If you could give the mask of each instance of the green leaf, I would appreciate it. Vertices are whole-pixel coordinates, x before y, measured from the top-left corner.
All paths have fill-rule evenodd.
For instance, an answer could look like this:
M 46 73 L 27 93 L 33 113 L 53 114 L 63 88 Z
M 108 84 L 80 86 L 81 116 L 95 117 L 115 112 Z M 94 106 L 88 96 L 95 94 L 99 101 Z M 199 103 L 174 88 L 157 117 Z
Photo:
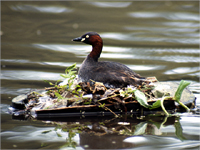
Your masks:
M 69 75 L 74 75 L 75 76 L 76 71 L 71 71 L 70 70 Z
M 59 93 L 55 92 L 56 97 L 59 99 L 63 99 L 65 97 L 62 97 Z
M 162 122 L 157 122 L 157 120 L 153 121 L 155 120 L 147 120 L 149 121 L 153 124 L 159 129 L 166 123 L 169 116 L 165 116 L 165 118 L 160 120 L 162 120 Z M 158 115 L 154 114 L 150 114 L 154 117 L 156 117 L 156 118 L 161 116 L 161 114 L 156 114 Z M 148 116 L 150 116 L 149 114 Z
M 80 87 L 78 90 L 77 88 L 77 92 L 81 92 L 82 90 Z
M 154 109 L 160 107 L 161 105 L 161 100 L 157 100 L 157 101 L 152 104 L 154 105 L 151 105 L 150 109 Z
M 76 68 L 76 63 L 74 63 L 74 64 L 68 67 L 67 68 L 65 71 L 66 74 L 70 71 Z
M 144 134 L 147 127 L 148 123 L 144 122 L 142 122 L 138 124 L 137 123 L 136 128 L 134 134 L 135 135 L 140 135 Z
M 81 88 L 81 87 L 78 83 L 76 86 L 77 88 Z
M 179 121 L 174 123 L 175 129 L 176 130 L 175 133 L 177 137 L 178 138 L 182 141 L 187 139 L 183 136 L 183 130 L 181 125 Z
M 84 102 L 84 105 L 90 105 L 92 103 L 90 102 Z
M 64 132 L 68 132 L 70 130 L 66 128 L 62 128 L 63 133 Z
M 77 95 L 73 95 L 77 98 L 79 98 L 79 96 Z
M 135 90 L 134 93 L 136 99 L 140 104 L 141 105 L 147 108 L 149 108 L 150 107 L 147 102 L 147 99 L 144 93 L 138 90 Z
M 46 80 L 43 81 L 49 83 L 49 85 L 55 85 L 51 82 Z
M 182 80 L 181 81 L 176 92 L 174 97 L 176 102 L 179 102 L 180 101 L 183 90 L 190 84 L 190 82 Z
M 73 82 L 69 82 L 71 83 L 67 83 L 69 84 L 69 87 L 70 89 L 73 84 Z
M 160 128 L 162 124 L 161 122 L 155 122 L 157 121 L 153 122 L 150 123 L 154 124 L 157 128 L 157 129 L 161 129 Z
M 60 74 L 61 77 L 66 78 L 70 78 L 70 75 L 68 74 Z
M 181 81 L 177 90 L 174 97 L 175 101 L 177 102 L 189 112 L 190 110 L 187 106 L 180 101 L 183 90 L 190 84 L 190 82 L 182 80 Z
M 53 130 L 46 130 L 48 131 L 43 131 L 42 134 L 45 134 L 51 132 Z
M 62 137 L 62 135 L 56 132 L 56 133 L 58 137 Z
M 57 84 L 63 80 L 57 80 L 55 84 L 55 85 L 59 85 Z

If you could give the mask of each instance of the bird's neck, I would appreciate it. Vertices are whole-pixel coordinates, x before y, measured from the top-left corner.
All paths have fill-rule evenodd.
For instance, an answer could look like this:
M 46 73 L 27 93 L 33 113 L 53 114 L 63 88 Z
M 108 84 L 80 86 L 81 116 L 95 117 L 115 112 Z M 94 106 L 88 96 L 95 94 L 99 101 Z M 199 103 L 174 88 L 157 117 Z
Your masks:
M 98 61 L 98 57 L 99 58 L 102 51 L 103 43 L 101 40 L 100 42 L 96 43 L 94 44 L 96 45 L 92 45 L 92 50 L 90 54 L 88 56 L 92 58 L 96 61 Z

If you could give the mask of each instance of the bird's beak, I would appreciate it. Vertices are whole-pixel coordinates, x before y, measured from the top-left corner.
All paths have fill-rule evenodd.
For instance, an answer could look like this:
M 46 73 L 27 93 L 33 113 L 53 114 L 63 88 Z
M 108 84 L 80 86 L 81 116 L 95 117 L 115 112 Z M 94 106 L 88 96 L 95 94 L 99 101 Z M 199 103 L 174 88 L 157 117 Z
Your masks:
M 81 42 L 82 41 L 82 37 L 80 37 L 72 39 L 72 41 Z

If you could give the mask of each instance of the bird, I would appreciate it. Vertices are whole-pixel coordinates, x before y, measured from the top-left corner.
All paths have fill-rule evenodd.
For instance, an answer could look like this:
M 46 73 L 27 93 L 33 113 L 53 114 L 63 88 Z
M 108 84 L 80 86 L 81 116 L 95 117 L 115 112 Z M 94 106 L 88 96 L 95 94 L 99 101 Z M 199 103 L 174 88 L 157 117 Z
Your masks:
M 108 88 L 121 88 L 126 87 L 129 85 L 138 86 L 148 82 L 145 77 L 143 77 L 136 73 L 131 70 L 130 68 L 123 64 L 117 62 L 107 61 L 99 61 L 103 46 L 103 41 L 99 34 L 95 32 L 88 32 L 86 33 L 80 37 L 78 37 L 71 40 L 77 42 L 82 42 L 87 44 L 92 45 L 92 50 L 82 63 L 79 69 L 78 74 L 78 80 L 81 82 L 88 82 L 93 83 L 93 81 L 102 83 Z

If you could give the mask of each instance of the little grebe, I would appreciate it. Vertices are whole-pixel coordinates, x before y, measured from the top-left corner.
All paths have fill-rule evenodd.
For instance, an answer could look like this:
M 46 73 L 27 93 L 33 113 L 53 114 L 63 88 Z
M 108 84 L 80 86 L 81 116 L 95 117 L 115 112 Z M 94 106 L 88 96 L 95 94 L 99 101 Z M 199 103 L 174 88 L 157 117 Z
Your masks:
M 103 43 L 102 39 L 101 39 L 100 35 L 95 32 L 89 32 L 77 38 L 72 39 L 74 40 L 72 41 L 83 42 L 92 45 L 92 50 L 90 53 L 83 62 L 80 68 L 78 73 L 78 77 L 81 82 L 88 82 L 92 83 L 91 80 L 97 81 L 98 82 L 102 82 L 106 87 L 115 88 L 120 87 L 125 87 L 128 85 L 139 85 L 146 81 L 144 77 L 142 77 L 131 70 L 131 69 L 124 65 L 116 62 L 102 61 L 104 62 L 98 62 L 98 58 L 99 58 L 102 51 Z

